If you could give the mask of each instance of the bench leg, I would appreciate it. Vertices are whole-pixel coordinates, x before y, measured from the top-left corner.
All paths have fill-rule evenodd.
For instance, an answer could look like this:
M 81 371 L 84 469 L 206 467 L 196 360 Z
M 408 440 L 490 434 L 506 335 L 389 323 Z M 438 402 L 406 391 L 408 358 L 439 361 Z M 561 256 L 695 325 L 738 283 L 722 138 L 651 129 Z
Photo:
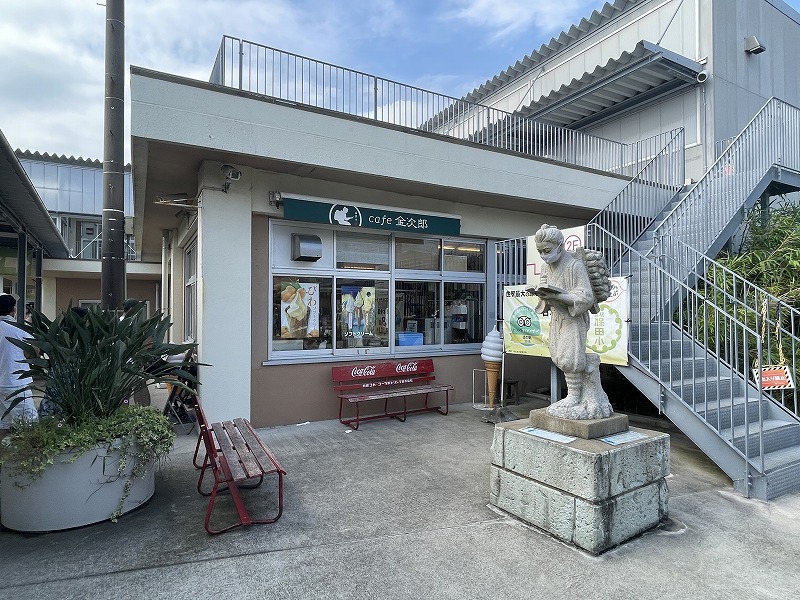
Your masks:
M 209 534 L 216 535 L 244 525 L 259 524 L 268 524 L 276 522 L 282 515 L 283 509 L 283 474 L 279 469 L 276 473 L 278 478 L 277 486 L 278 496 L 278 507 L 277 512 L 274 516 L 264 519 L 252 519 L 247 510 L 239 490 L 239 486 L 234 482 L 220 482 L 215 472 L 215 483 L 213 488 L 209 495 L 209 502 L 204 523 L 204 527 Z M 239 520 L 232 524 L 218 529 L 211 527 L 211 517 L 216 499 L 218 493 L 229 490 L 237 512 Z M 220 489 L 220 484 L 227 487 Z M 263 480 L 263 476 L 259 480 Z
M 200 431 L 198 437 L 193 457 L 193 464 L 195 468 L 199 469 L 203 468 L 205 462 L 198 465 L 198 457 L 200 449 L 201 443 L 203 439 L 204 432 L 202 431 L 202 427 L 199 427 Z
M 346 426 L 350 427 L 354 430 L 358 429 L 360 419 L 360 415 L 359 410 L 360 402 L 355 402 L 356 414 L 355 419 L 343 419 L 342 415 L 343 411 L 343 400 L 344 399 L 340 398 L 339 419 L 340 423 Z
M 444 409 L 444 411 L 442 411 L 442 407 L 437 407 L 436 411 L 443 415 L 447 415 L 449 411 L 449 390 L 445 390 L 446 396 L 446 403 Z

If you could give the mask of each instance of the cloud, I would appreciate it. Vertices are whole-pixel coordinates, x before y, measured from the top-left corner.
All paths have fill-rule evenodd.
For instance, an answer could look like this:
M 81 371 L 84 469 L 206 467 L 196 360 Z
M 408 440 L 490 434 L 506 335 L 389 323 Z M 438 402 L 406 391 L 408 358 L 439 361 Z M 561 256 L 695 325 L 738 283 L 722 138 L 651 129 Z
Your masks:
M 451 0 L 447 18 L 458 21 L 486 30 L 491 41 L 498 41 L 507 36 L 513 36 L 535 29 L 545 32 L 567 29 L 577 14 L 588 17 L 592 9 L 601 7 L 603 2 L 583 0 Z

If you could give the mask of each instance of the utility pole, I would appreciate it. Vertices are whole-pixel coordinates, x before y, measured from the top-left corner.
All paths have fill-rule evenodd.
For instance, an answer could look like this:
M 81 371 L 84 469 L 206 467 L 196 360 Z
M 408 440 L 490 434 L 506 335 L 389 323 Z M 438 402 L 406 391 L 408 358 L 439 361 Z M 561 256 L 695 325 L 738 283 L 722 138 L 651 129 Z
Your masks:
M 120 309 L 125 295 L 126 268 L 125 261 L 124 170 L 124 77 L 125 55 L 124 24 L 124 0 L 106 0 L 105 61 L 104 142 L 102 232 L 101 253 L 102 257 L 101 274 L 101 305 L 108 310 Z

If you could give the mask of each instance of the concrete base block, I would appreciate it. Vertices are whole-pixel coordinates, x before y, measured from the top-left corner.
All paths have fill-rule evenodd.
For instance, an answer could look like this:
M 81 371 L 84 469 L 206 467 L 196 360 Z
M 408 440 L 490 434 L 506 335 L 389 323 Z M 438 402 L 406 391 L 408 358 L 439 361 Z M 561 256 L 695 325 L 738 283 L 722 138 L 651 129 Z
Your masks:
M 614 446 L 598 440 L 577 439 L 567 443 L 551 440 L 521 431 L 529 426 L 528 420 L 497 424 L 492 449 L 492 462 L 490 476 L 490 501 L 492 505 L 564 541 L 597 555 L 657 525 L 668 515 L 668 493 L 665 478 L 669 471 L 669 436 L 663 433 L 634 428 L 629 430 L 641 434 L 641 438 Z
M 628 415 L 616 413 L 609 417 L 600 419 L 573 420 L 554 416 L 547 413 L 545 408 L 530 411 L 530 422 L 532 426 L 566 435 L 578 437 L 585 439 L 591 439 L 608 436 L 629 430 Z

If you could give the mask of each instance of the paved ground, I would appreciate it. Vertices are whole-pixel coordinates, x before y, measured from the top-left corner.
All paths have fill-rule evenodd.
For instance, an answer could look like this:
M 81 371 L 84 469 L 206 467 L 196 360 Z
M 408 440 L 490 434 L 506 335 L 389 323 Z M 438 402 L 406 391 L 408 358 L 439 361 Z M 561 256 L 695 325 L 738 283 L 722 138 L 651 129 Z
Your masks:
M 195 492 L 196 473 L 190 462 L 195 436 L 179 436 L 170 461 L 158 472 L 156 493 L 147 505 L 123 517 L 117 524 L 105 523 L 65 532 L 28 536 L 6 531 L 0 532 L 0 597 L 19 599 L 149 598 L 404 599 L 572 598 L 613 599 L 644 598 L 704 600 L 710 598 L 785 599 L 797 597 L 800 553 L 800 494 L 769 503 L 746 499 L 732 492 L 730 481 L 687 439 L 673 431 L 669 505 L 671 518 L 665 525 L 600 556 L 592 557 L 488 508 L 489 452 L 494 427 L 480 421 L 482 414 L 467 404 L 456 406 L 448 417 L 432 414 L 410 416 L 406 424 L 390 420 L 370 422 L 354 433 L 333 420 L 260 431 L 287 470 L 285 515 L 274 525 L 251 526 L 211 538 L 203 529 L 206 500 Z M 272 506 L 272 494 L 265 488 L 244 492 L 249 505 Z M 157 391 L 153 403 L 164 402 Z

